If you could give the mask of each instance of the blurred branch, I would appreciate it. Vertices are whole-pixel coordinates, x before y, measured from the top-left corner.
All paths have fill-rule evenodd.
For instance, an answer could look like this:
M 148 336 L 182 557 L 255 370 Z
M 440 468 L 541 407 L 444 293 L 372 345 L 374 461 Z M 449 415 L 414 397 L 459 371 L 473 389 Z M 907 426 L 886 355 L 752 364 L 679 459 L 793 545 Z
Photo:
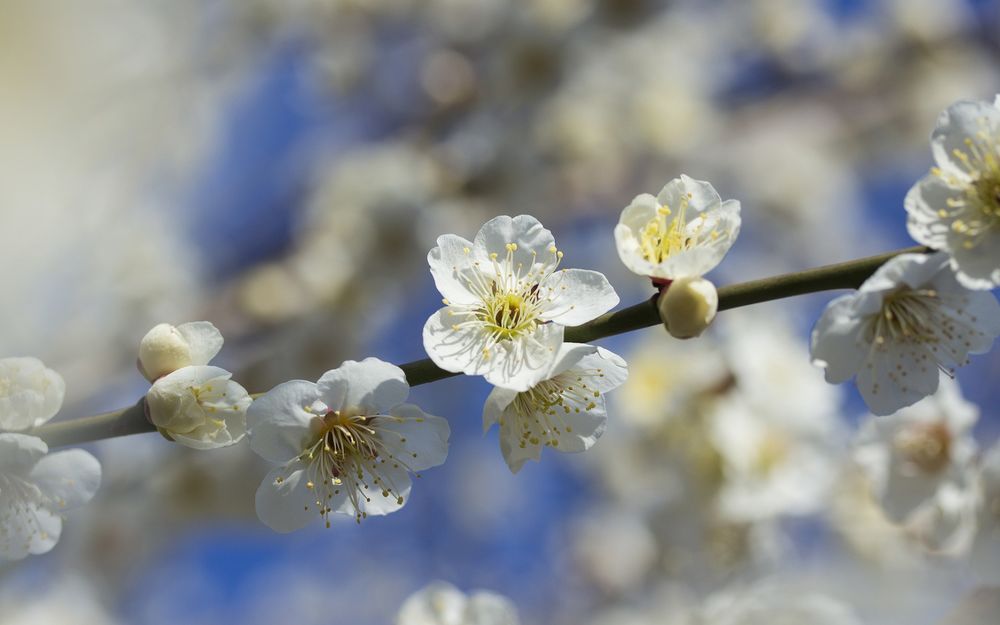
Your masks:
M 930 252 L 928 248 L 917 246 L 846 262 L 727 286 L 718 289 L 720 311 L 820 291 L 856 288 L 886 261 L 900 254 Z M 155 431 L 145 416 L 143 399 L 131 407 L 98 415 L 45 425 L 26 432 L 44 439 L 50 446 L 72 445 L 90 441 Z M 620 310 L 607 313 L 583 325 L 566 329 L 565 340 L 573 342 L 587 342 L 627 332 L 655 326 L 661 323 L 654 298 Z M 459 375 L 440 369 L 429 358 L 400 365 L 410 385 L 416 386 Z

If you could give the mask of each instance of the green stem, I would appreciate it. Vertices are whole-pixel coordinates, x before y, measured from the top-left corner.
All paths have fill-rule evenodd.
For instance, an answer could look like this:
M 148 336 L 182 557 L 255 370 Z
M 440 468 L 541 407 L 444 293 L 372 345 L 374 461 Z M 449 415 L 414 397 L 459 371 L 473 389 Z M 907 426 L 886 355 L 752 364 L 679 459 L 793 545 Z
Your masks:
M 928 248 L 918 246 L 846 262 L 788 274 L 726 286 L 718 289 L 720 311 L 809 293 L 839 289 L 857 288 L 879 267 L 891 258 L 904 253 L 928 253 Z M 53 447 L 78 444 L 90 441 L 155 431 L 144 415 L 143 399 L 131 407 L 98 415 L 45 425 L 28 432 L 40 437 Z M 654 297 L 635 305 L 603 315 L 583 325 L 566 329 L 565 340 L 582 343 L 661 324 Z M 459 375 L 440 369 L 429 358 L 400 365 L 410 385 L 416 386 Z

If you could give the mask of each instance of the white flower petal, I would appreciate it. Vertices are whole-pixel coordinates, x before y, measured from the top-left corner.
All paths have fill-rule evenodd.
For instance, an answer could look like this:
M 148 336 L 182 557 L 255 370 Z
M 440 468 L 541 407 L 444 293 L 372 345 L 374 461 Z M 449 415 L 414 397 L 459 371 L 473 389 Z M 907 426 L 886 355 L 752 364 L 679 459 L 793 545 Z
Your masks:
M 65 382 L 58 373 L 48 368 L 37 358 L 29 357 L 11 357 L 0 359 L 0 430 L 22 430 L 41 425 L 53 417 L 61 407 L 65 392 Z
M 37 555 L 49 552 L 57 543 L 61 535 L 63 521 L 59 515 L 35 501 L 27 500 L 20 500 L 12 504 L 9 498 L 0 493 L 0 508 L 11 508 L 8 518 L 0 519 L 0 559 L 15 560 L 21 559 L 30 554 Z
M 0 473 L 11 472 L 21 475 L 26 475 L 38 460 L 42 458 L 48 451 L 48 445 L 38 437 L 22 434 L 0 432 Z
M 96 493 L 100 485 L 102 472 L 101 465 L 93 455 L 81 449 L 71 449 L 50 454 L 40 459 L 31 472 L 30 479 L 37 485 L 44 495 L 52 501 L 58 510 L 68 510 L 82 505 L 90 501 Z
M 474 271 L 472 266 L 473 258 L 472 251 L 473 243 L 461 237 L 451 234 L 439 236 L 436 246 L 428 253 L 428 261 L 435 284 L 440 293 L 449 301 L 456 304 L 474 304 L 478 298 L 466 287 L 465 277 L 470 271 Z
M 298 460 L 286 466 L 276 468 L 267 474 L 256 492 L 255 499 L 255 506 L 258 517 L 267 526 L 279 533 L 288 533 L 302 528 L 320 517 L 320 507 L 316 504 L 317 496 L 315 490 L 307 487 L 309 482 L 304 465 Z M 329 505 L 340 504 L 345 495 Z
M 908 214 L 907 227 L 909 234 L 917 242 L 935 249 L 941 249 L 947 247 L 950 228 L 942 220 L 938 211 L 947 204 L 948 200 L 957 195 L 956 191 L 947 185 L 939 176 L 927 175 L 911 188 L 905 197 L 904 206 Z
M 937 391 L 939 380 L 939 372 L 926 350 L 917 350 L 911 347 L 891 346 L 884 350 L 874 350 L 857 374 L 856 384 L 869 409 L 875 415 L 884 416 L 910 405 Z
M 280 384 L 255 400 L 247 410 L 246 421 L 252 449 L 267 460 L 277 463 L 285 463 L 301 454 L 307 441 L 312 438 L 310 423 L 318 416 L 312 410 L 319 400 L 319 393 L 315 383 L 299 380 L 294 380 Z
M 340 367 L 326 372 L 317 383 L 317 388 L 324 403 L 331 409 L 336 410 L 359 411 L 365 414 L 386 414 L 389 409 L 404 402 L 409 394 L 409 386 L 403 372 L 399 367 L 376 358 L 370 357 L 360 362 L 349 360 L 344 362 Z
M 552 290 L 551 304 L 541 314 L 542 319 L 555 322 L 565 326 L 576 326 L 592 320 L 610 310 L 620 302 L 619 297 L 604 275 L 600 272 L 580 269 L 565 269 L 550 275 L 541 285 L 543 290 Z
M 518 393 L 517 391 L 494 387 L 485 401 L 483 413 L 483 431 L 485 432 L 495 423 L 499 422 L 505 411 L 515 399 Z
M 846 294 L 830 302 L 813 329 L 811 337 L 811 357 L 814 365 L 824 368 L 827 382 L 835 384 L 845 382 L 857 373 L 868 354 L 870 347 L 865 337 L 866 323 L 855 315 L 856 296 Z
M 190 350 L 192 365 L 205 365 L 215 357 L 221 349 L 224 342 L 221 332 L 211 323 L 207 321 L 199 321 L 180 324 L 177 329 L 187 342 Z
M 628 367 L 626 361 L 618 355 L 602 347 L 598 347 L 596 353 L 584 356 L 574 368 L 585 370 L 600 370 L 600 375 L 595 378 L 590 378 L 595 390 L 603 394 L 615 389 L 622 385 L 628 377 Z
M 535 217 L 528 215 L 519 215 L 512 218 L 508 216 L 498 216 L 485 223 L 476 236 L 474 242 L 474 251 L 475 259 L 482 263 L 490 263 L 490 253 L 495 253 L 502 257 L 507 254 L 507 245 L 513 243 L 518 247 L 513 252 L 513 267 L 523 266 L 526 270 L 541 260 L 549 257 L 555 245 L 553 235 Z
M 418 406 L 411 404 L 403 404 L 390 410 L 390 416 L 373 418 L 373 427 L 380 431 L 379 436 L 390 452 L 410 471 L 420 471 L 443 464 L 447 458 L 450 427 L 446 419 L 424 413 Z

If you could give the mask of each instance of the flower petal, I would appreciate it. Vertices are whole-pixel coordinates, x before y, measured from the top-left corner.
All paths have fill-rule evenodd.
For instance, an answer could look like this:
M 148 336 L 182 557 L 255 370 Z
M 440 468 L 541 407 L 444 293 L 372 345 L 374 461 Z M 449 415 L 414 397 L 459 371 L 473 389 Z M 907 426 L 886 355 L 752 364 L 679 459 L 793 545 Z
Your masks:
M 255 497 L 255 506 L 258 517 L 267 526 L 279 533 L 288 533 L 302 528 L 320 517 L 320 506 L 316 503 L 317 497 L 315 490 L 306 486 L 309 480 L 305 466 L 298 460 L 285 466 L 276 468 L 269 472 L 257 490 Z M 340 504 L 345 495 L 341 494 L 337 501 L 327 505 Z
M 56 371 L 47 368 L 39 359 L 31 357 L 10 357 L 0 359 L 0 424 L 0 430 L 22 430 L 41 425 L 53 417 L 61 407 L 65 392 L 65 381 Z
M 880 416 L 889 415 L 903 407 L 908 406 L 937 391 L 939 380 L 939 372 L 935 364 L 935 359 L 922 348 L 887 343 L 887 348 L 873 350 L 857 374 L 856 381 L 857 386 L 872 413 Z
M 42 458 L 35 466 L 29 478 L 39 487 L 43 494 L 53 501 L 59 510 L 70 509 L 83 505 L 92 499 L 100 486 L 102 473 L 101 465 L 93 455 L 81 449 L 71 449 L 50 454 Z
M 518 392 L 508 389 L 494 387 L 488 396 L 485 402 L 483 412 L 483 431 L 485 432 L 494 424 L 500 421 L 504 412 L 511 404 L 517 396 Z
M 829 303 L 812 331 L 811 340 L 811 357 L 814 365 L 824 368 L 827 382 L 835 384 L 845 382 L 860 370 L 870 348 L 864 336 L 867 325 L 866 320 L 858 317 L 856 313 L 857 299 L 855 295 L 845 295 L 835 299 Z
M 519 215 L 512 218 L 508 216 L 498 216 L 485 223 L 476 236 L 474 242 L 474 258 L 480 262 L 490 263 L 490 253 L 495 253 L 502 258 L 508 254 L 506 246 L 511 243 L 516 244 L 517 249 L 513 251 L 513 267 L 522 266 L 526 271 L 536 263 L 551 257 L 555 245 L 553 235 L 535 217 L 528 215 Z
M 224 342 L 222 334 L 210 321 L 198 321 L 180 324 L 177 329 L 188 343 L 191 356 L 191 365 L 206 365 L 220 352 Z
M 387 414 L 390 409 L 404 402 L 409 394 L 409 386 L 403 372 L 399 367 L 376 358 L 370 357 L 360 362 L 350 360 L 346 361 L 339 367 L 325 373 L 316 384 L 323 402 L 332 410 L 360 410 L 364 415 Z
M 451 234 L 441 235 L 437 240 L 437 245 L 428 253 L 428 262 L 436 287 L 443 296 L 453 304 L 475 304 L 478 298 L 467 288 L 463 274 L 475 270 L 472 265 L 473 261 L 472 251 L 473 243 L 461 237 Z
M 411 404 L 402 404 L 390 410 L 391 416 L 376 417 L 372 420 L 373 428 L 379 431 L 379 437 L 393 456 L 410 471 L 420 471 L 443 464 L 447 458 L 450 429 L 448 421 L 440 417 L 426 414 L 418 406 Z
M 310 423 L 317 416 L 313 408 L 319 400 L 319 393 L 315 383 L 299 380 L 294 380 L 280 384 L 255 400 L 247 410 L 246 419 L 251 448 L 258 454 L 271 462 L 284 463 L 298 456 L 311 436 Z
M 610 310 L 620 302 L 619 297 L 604 275 L 600 272 L 580 269 L 566 269 L 551 274 L 541 283 L 542 291 L 551 293 L 549 304 L 541 314 L 542 319 L 566 326 L 575 326 L 588 322 Z
M 0 472 L 8 472 L 21 476 L 27 475 L 35 464 L 48 452 L 48 446 L 43 440 L 37 437 L 23 434 L 11 433 L 0 433 Z
M 1000 135 L 1000 109 L 990 103 L 974 101 L 958 101 L 940 114 L 931 137 L 931 146 L 936 163 L 947 173 L 965 181 L 970 179 L 970 173 L 962 159 L 957 156 L 958 153 L 968 153 L 967 139 L 978 142 L 979 135 L 984 132 L 992 136 Z

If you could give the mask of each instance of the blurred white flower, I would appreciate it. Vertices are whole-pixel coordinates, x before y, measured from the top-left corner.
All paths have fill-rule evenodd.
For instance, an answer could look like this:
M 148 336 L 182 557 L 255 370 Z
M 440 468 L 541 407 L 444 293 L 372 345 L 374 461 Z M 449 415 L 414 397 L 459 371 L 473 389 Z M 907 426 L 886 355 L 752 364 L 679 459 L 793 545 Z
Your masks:
M 636 274 L 666 280 L 701 276 L 717 266 L 735 241 L 740 231 L 740 203 L 735 200 L 722 200 L 711 184 L 683 175 L 668 182 L 656 197 L 649 194 L 640 194 L 623 211 L 614 232 L 619 255 L 623 263 Z
M 902 254 L 885 263 L 854 293 L 842 296 L 829 303 L 812 332 L 812 356 L 814 364 L 825 368 L 828 383 L 841 383 L 856 375 L 856 383 L 870 410 L 877 415 L 887 415 L 934 392 L 938 388 L 939 370 L 947 371 L 967 363 L 967 355 L 986 352 L 1000 332 L 1000 306 L 992 293 L 966 290 L 957 280 L 945 254 Z
M 520 621 L 515 607 L 509 600 L 502 596 L 488 591 L 476 591 L 467 596 L 453 586 L 443 582 L 434 582 L 411 596 L 403 603 L 396 619 L 396 625 L 518 625 Z
M 562 452 L 580 452 L 589 449 L 604 432 L 607 420 L 604 394 L 620 386 L 627 378 L 627 364 L 619 356 L 605 349 L 582 344 L 564 343 L 544 379 L 523 392 L 495 387 L 485 402 L 483 414 L 484 431 L 497 422 L 500 426 L 500 447 L 505 460 L 513 473 L 517 473 L 528 459 L 539 461 L 544 446 Z
M 972 567 L 982 584 L 995 586 L 1000 584 L 1000 443 L 995 443 L 983 457 L 980 464 L 978 478 L 977 513 L 977 530 L 971 551 Z
M 77 449 L 62 451 L 47 455 L 48 447 L 42 440 L 36 437 L 12 433 L 0 433 L 0 558 L 11 560 L 21 559 L 30 554 L 41 554 L 50 551 L 58 541 L 62 530 L 62 513 L 87 502 L 93 497 L 100 483 L 101 469 L 99 462 L 88 452 Z
M 729 521 L 760 521 L 783 515 L 802 515 L 816 512 L 824 506 L 839 468 L 831 413 L 817 404 L 817 410 L 799 413 L 795 419 L 784 419 L 782 413 L 757 409 L 737 390 L 716 404 L 709 417 L 710 439 L 719 457 L 722 473 L 717 502 L 718 513 Z
M 198 365 L 183 367 L 156 380 L 146 396 L 146 404 L 150 421 L 164 434 L 180 444 L 197 449 L 210 449 L 227 446 L 241 441 L 246 431 L 246 411 L 252 401 L 247 391 L 239 384 L 230 379 L 232 374 L 226 370 L 213 366 Z
M 578 269 L 556 270 L 564 254 L 556 248 L 551 233 L 532 216 L 496 217 L 485 224 L 472 242 L 456 235 L 442 235 L 427 257 L 438 290 L 444 297 L 445 306 L 429 318 L 423 329 L 424 347 L 436 365 L 448 371 L 484 376 L 492 385 L 524 392 L 546 377 L 562 343 L 564 326 L 576 326 L 591 320 L 615 306 L 620 299 L 601 272 Z
M 65 623 L 75 625 L 115 625 L 118 621 L 110 615 L 97 597 L 101 593 L 95 585 L 87 582 L 83 577 L 61 575 L 55 583 L 46 583 L 42 589 L 33 584 L 31 592 L 4 593 L 6 596 L 0 597 L 0 620 L 6 625 L 48 625 L 52 623 Z
M 0 430 L 22 430 L 41 425 L 53 417 L 61 407 L 65 392 L 65 381 L 56 371 L 49 369 L 37 358 L 29 357 L 9 357 L 0 359 Z
M 223 338 L 220 332 L 212 323 L 205 321 L 184 323 L 178 326 L 162 323 L 152 328 L 142 339 L 139 346 L 138 366 L 141 373 L 151 382 L 183 367 L 195 365 L 206 365 L 216 356 L 223 346 Z
M 625 593 L 634 588 L 639 588 L 656 563 L 659 557 L 659 549 L 656 536 L 642 517 L 626 507 L 606 506 L 584 515 L 573 525 L 572 544 L 575 561 L 586 576 L 606 592 Z
M 317 514 L 329 525 L 330 513 L 349 514 L 359 521 L 366 516 L 387 514 L 402 508 L 411 488 L 409 473 L 440 465 L 446 459 L 450 430 L 446 419 L 425 414 L 418 406 L 403 403 L 410 392 L 402 369 L 372 357 L 360 362 L 348 361 L 323 375 L 317 383 L 295 380 L 281 384 L 254 401 L 247 413 L 251 449 L 270 462 L 283 464 L 266 475 L 256 494 L 256 507 L 259 518 L 276 532 L 290 532 L 304 527 Z
M 701 619 L 697 622 L 706 625 L 799 625 L 807 623 L 811 625 L 861 625 L 861 621 L 849 606 L 829 596 L 814 592 L 795 589 L 768 582 L 761 582 L 747 588 L 738 588 L 721 591 L 709 597 L 701 608 Z
M 948 551 L 961 550 L 965 545 L 974 522 L 971 516 L 974 477 L 973 473 L 976 444 L 971 430 L 979 415 L 978 407 L 962 399 L 958 384 L 945 378 L 935 394 L 891 416 L 872 418 L 861 427 L 852 456 L 867 478 L 872 494 L 890 520 L 910 528 L 931 548 Z
M 990 289 L 1000 285 L 1000 95 L 994 103 L 966 101 L 956 102 L 941 114 L 930 139 L 936 166 L 907 193 L 905 204 L 908 215 L 907 227 L 910 233 L 918 242 L 948 253 L 960 284 L 972 289 Z

